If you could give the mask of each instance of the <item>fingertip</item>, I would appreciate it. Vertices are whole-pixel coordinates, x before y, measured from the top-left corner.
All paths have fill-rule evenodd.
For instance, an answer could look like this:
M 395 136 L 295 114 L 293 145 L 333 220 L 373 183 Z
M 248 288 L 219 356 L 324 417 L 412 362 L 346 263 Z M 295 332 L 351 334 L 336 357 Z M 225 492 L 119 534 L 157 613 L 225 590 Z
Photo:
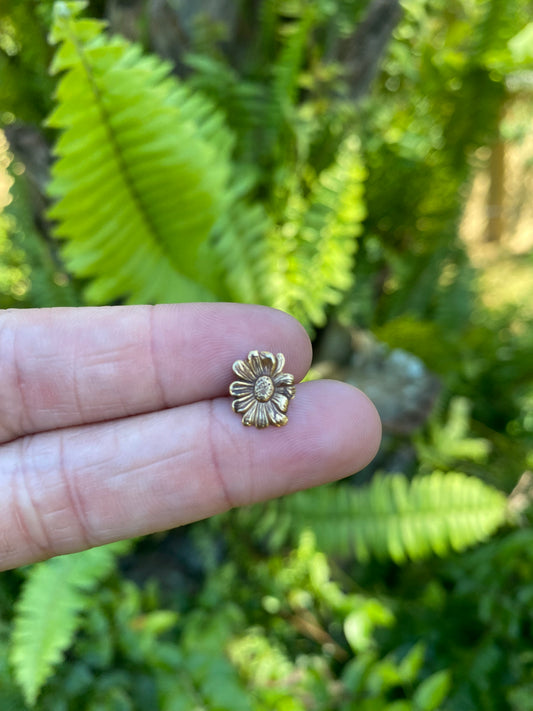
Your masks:
M 381 420 L 373 403 L 362 391 L 346 383 L 330 380 L 321 380 L 300 385 L 298 389 L 299 404 L 295 402 L 293 416 L 301 429 L 307 452 L 315 462 L 315 476 L 319 478 L 318 483 L 336 480 L 358 472 L 370 463 L 378 451 L 381 440 Z
M 312 345 L 308 334 L 303 325 L 295 318 L 284 311 L 263 305 L 232 303 L 217 303 L 215 304 L 195 304 L 195 323 L 202 326 L 202 333 L 211 334 L 205 338 L 203 347 L 208 353 L 217 354 L 219 360 L 223 354 L 230 360 L 245 359 L 250 350 L 268 351 L 275 353 L 282 352 L 286 359 L 286 371 L 292 373 L 298 382 L 305 376 L 312 362 Z M 224 324 L 224 340 L 220 338 L 221 324 Z M 204 361 L 209 359 L 206 354 Z M 192 304 L 186 306 L 192 308 Z
M 352 475 L 366 466 L 378 451 L 381 438 L 381 421 L 373 403 L 357 388 L 341 382 L 324 380 L 298 384 L 295 400 L 289 405 L 288 422 L 284 427 L 270 427 L 264 430 L 243 427 L 231 412 L 232 419 L 223 400 L 217 401 L 217 409 L 220 413 L 218 433 L 220 440 L 217 447 L 222 470 L 231 473 L 225 477 L 232 502 L 237 506 L 290 493 Z
M 328 381 L 329 385 L 339 389 L 337 398 L 343 402 L 343 407 L 345 428 L 341 434 L 345 443 L 349 443 L 345 450 L 346 458 L 346 469 L 353 474 L 367 466 L 374 458 L 379 450 L 382 434 L 382 423 L 378 412 L 374 404 L 367 395 L 357 388 L 348 384 L 335 381 Z

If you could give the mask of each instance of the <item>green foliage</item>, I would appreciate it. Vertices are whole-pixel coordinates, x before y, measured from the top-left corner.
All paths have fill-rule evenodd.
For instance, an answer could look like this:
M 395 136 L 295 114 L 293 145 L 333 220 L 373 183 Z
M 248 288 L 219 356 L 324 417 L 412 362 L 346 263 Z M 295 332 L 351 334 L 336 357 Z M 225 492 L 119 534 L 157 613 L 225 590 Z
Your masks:
M 248 584 L 254 591 L 261 585 L 267 594 L 261 600 L 266 615 L 257 616 L 257 624 L 232 642 L 229 649 L 232 658 L 253 688 L 261 710 L 271 708 L 287 708 L 302 711 L 309 709 L 349 711 L 352 707 L 393 711 L 399 702 L 408 711 L 430 708 L 439 691 L 435 689 L 435 697 L 423 691 L 434 675 L 424 672 L 426 649 L 423 643 L 410 644 L 404 649 L 395 648 L 385 652 L 379 639 L 396 628 L 397 621 L 389 603 L 383 598 L 364 595 L 357 591 L 345 592 L 346 585 L 340 586 L 323 553 L 317 551 L 314 536 L 306 531 L 288 558 L 272 556 L 269 561 L 244 574 Z M 299 650 L 298 658 L 292 660 L 287 651 L 288 645 Z M 444 684 L 440 683 L 440 702 L 448 694 Z M 449 681 L 449 673 L 437 672 L 438 677 L 445 677 Z M 268 631 L 276 632 L 274 640 Z
M 533 344 L 532 319 L 513 308 L 511 312 L 489 313 L 484 307 L 474 310 L 471 323 L 462 331 L 445 328 L 435 321 L 419 320 L 411 316 L 403 316 L 392 320 L 377 330 L 378 337 L 393 347 L 402 348 L 418 355 L 433 370 L 439 373 L 449 393 L 469 399 L 475 424 L 478 442 L 478 467 L 473 466 L 473 456 L 468 464 L 462 461 L 455 465 L 466 471 L 487 477 L 498 486 L 510 491 L 523 470 L 529 467 L 529 454 L 532 448 L 530 417 L 533 386 L 530 363 Z M 453 450 L 462 447 L 457 438 L 460 433 L 459 422 L 451 427 L 447 444 L 445 431 L 439 432 L 440 425 L 435 419 L 431 427 L 434 433 L 417 437 L 418 452 L 428 468 L 441 467 L 449 461 Z M 483 450 L 490 450 L 490 457 L 482 461 Z
M 503 0 L 488 2 L 406 0 L 403 4 L 404 18 L 396 29 L 372 94 L 363 102 L 359 125 L 368 177 L 366 193 L 368 216 L 365 226 L 372 241 L 368 240 L 368 250 L 359 255 L 355 274 L 364 280 L 367 272 L 385 279 L 381 292 L 364 315 L 369 325 L 381 325 L 393 318 L 408 315 L 430 322 L 444 320 L 443 326 L 460 336 L 462 328 L 469 322 L 474 302 L 473 272 L 466 261 L 457 233 L 477 148 L 491 146 L 498 138 L 502 113 L 510 98 L 509 90 L 511 75 L 519 69 L 509 58 L 509 47 L 528 21 L 532 3 L 525 1 L 510 5 Z M 348 307 L 358 306 L 355 293 Z
M 429 424 L 427 437 L 419 436 L 415 438 L 415 443 L 422 470 L 436 468 L 447 471 L 459 462 L 473 461 L 482 464 L 486 463 L 490 450 L 490 444 L 486 439 L 469 436 L 470 424 L 470 403 L 464 398 L 457 397 L 451 400 L 446 422 L 442 422 L 433 417 Z
M 101 22 L 73 19 L 70 12 L 78 7 L 59 3 L 52 35 L 54 42 L 63 42 L 53 62 L 53 72 L 66 71 L 57 88 L 58 106 L 47 121 L 49 125 L 64 130 L 56 148 L 57 160 L 49 192 L 59 199 L 49 215 L 60 222 L 56 234 L 70 240 L 63 253 L 67 266 L 78 275 L 96 277 L 86 293 L 91 303 L 105 303 L 126 295 L 134 302 L 201 300 L 211 298 L 208 275 L 200 273 L 198 253 L 222 209 L 229 168 L 228 161 L 229 138 L 216 116 L 206 112 L 206 104 L 191 95 L 167 76 L 171 67 L 152 57 L 143 57 L 139 48 L 119 38 L 105 39 L 101 33 Z
M 350 711 L 353 707 L 383 711 L 441 709 L 511 708 L 526 711 L 530 658 L 526 630 L 531 623 L 532 529 L 516 531 L 467 554 L 433 562 L 430 569 L 421 564 L 396 568 L 392 578 L 388 563 L 376 569 L 361 567 L 342 570 L 317 549 L 312 533 L 306 532 L 292 553 L 253 559 L 252 554 L 213 568 L 199 588 L 188 596 L 178 587 L 164 600 L 153 583 L 143 589 L 116 576 L 86 595 L 79 629 L 67 660 L 58 665 L 35 707 L 43 711 L 84 711 L 149 708 L 222 710 L 288 708 L 297 711 Z M 0 657 L 0 696 L 7 710 L 25 708 L 10 678 L 3 653 Z M 0 624 L 0 650 L 6 650 L 7 626 Z M 198 524 L 198 534 L 215 545 L 204 524 Z
M 452 682 L 447 699 L 440 707 L 445 711 L 458 709 L 511 709 L 515 711 L 527 711 L 530 686 L 531 658 L 528 630 L 531 624 L 532 564 L 532 534 L 529 528 L 511 532 L 465 554 L 442 560 L 435 559 L 430 566 L 395 569 L 394 579 L 396 627 L 391 628 L 387 643 L 393 647 L 421 637 L 425 642 L 427 658 L 432 660 L 432 669 L 448 669 Z M 369 591 L 384 588 L 383 580 L 391 581 L 391 571 L 386 566 L 370 571 L 361 571 L 363 577 L 370 572 L 365 588 Z
M 416 560 L 434 554 L 445 556 L 452 550 L 459 551 L 488 538 L 507 520 L 506 496 L 475 477 L 468 477 L 458 472 L 437 472 L 415 478 L 410 482 L 404 475 L 375 475 L 370 484 L 359 487 L 336 485 L 303 491 L 267 505 L 256 526 L 255 534 L 259 536 L 268 535 L 274 548 L 308 528 L 313 531 L 321 548 L 327 552 L 345 555 L 354 552 L 359 560 L 366 561 L 372 556 L 391 559 L 398 563 L 404 563 L 409 559 Z M 256 518 L 257 506 L 251 512 L 240 513 L 245 524 L 249 517 Z
M 185 60 L 195 71 L 189 83 L 208 95 L 225 115 L 229 126 L 236 135 L 235 158 L 240 171 L 244 166 L 255 174 L 254 191 L 263 206 L 268 219 L 263 236 L 266 257 L 257 276 L 262 284 L 265 303 L 287 311 L 306 324 L 325 325 L 326 309 L 339 303 L 352 282 L 356 239 L 361 233 L 366 212 L 363 189 L 366 173 L 359 140 L 350 113 L 336 112 L 334 121 L 325 110 L 322 95 L 334 85 L 339 73 L 338 65 L 317 58 L 310 49 L 310 37 L 325 31 L 327 24 L 332 37 L 353 30 L 355 13 L 346 7 L 335 8 L 327 3 L 314 4 L 274 0 L 262 4 L 257 52 L 235 68 L 213 48 L 211 56 L 190 53 Z M 227 238 L 225 251 L 229 263 L 234 255 Z M 309 290 L 310 279 L 315 288 Z
M 17 0 L 16 4 L 7 0 L 0 0 L 0 7 L 0 89 L 0 125 L 11 123 L 15 117 L 26 122 L 40 123 L 51 106 L 53 83 L 47 71 L 51 50 L 45 39 L 53 0 L 40 0 L 39 4 L 31 0 Z
M 142 589 L 130 581 L 112 577 L 84 597 L 84 610 L 68 660 L 57 666 L 56 675 L 49 680 L 35 707 L 41 711 L 84 711 L 157 708 L 166 711 L 266 711 L 273 708 L 297 711 L 348 711 L 355 704 L 360 708 L 393 711 L 400 697 L 406 711 L 422 711 L 433 708 L 428 687 L 440 672 L 427 669 L 426 646 L 420 642 L 388 651 L 379 640 L 380 634 L 392 632 L 398 625 L 389 603 L 381 598 L 343 589 L 323 554 L 317 550 L 312 534 L 303 534 L 295 550 L 288 555 L 274 556 L 253 567 L 232 562 L 214 568 L 198 591 L 188 601 L 181 590 L 174 591 L 169 607 L 164 608 L 159 589 L 152 583 Z M 19 711 L 25 707 L 0 662 L 0 694 Z M 0 633 L 0 650 L 6 642 Z M 408 700 L 413 693 L 421 702 Z
M 456 234 L 471 176 L 501 132 L 501 115 L 519 90 L 528 105 L 532 3 L 478 0 L 402 0 L 403 16 L 394 33 L 369 94 L 354 103 L 353 63 L 365 63 L 364 49 L 380 22 L 359 34 L 367 0 L 268 0 L 240 5 L 234 20 L 186 17 L 172 56 L 185 52 L 175 66 L 146 53 L 137 45 L 109 33 L 97 16 L 116 3 L 92 2 L 85 18 L 80 3 L 57 3 L 52 32 L 57 48 L 50 78 L 44 35 L 51 22 L 51 2 L 0 3 L 0 120 L 38 122 L 56 98 L 47 136 L 55 141 L 56 161 L 50 186 L 60 252 L 15 160 L 11 203 L 0 217 L 0 306 L 40 306 L 84 303 L 78 292 L 81 283 L 88 303 L 218 299 L 263 303 L 287 310 L 309 327 L 325 325 L 334 308 L 350 327 L 364 325 L 389 344 L 416 353 L 443 382 L 443 395 L 426 428 L 390 448 L 408 450 L 416 476 L 378 475 L 364 486 L 333 485 L 232 514 L 177 534 L 178 547 L 164 564 L 159 563 L 166 538 L 147 540 L 125 567 L 134 578 L 159 577 L 142 588 L 111 568 L 113 556 L 104 549 L 30 568 L 19 599 L 19 573 L 0 576 L 0 708 L 22 710 L 32 699 L 41 711 L 197 710 L 382 711 L 531 711 L 532 531 L 525 502 L 520 529 L 496 531 L 509 517 L 503 491 L 509 491 L 533 459 L 532 327 L 529 306 L 495 310 L 479 305 L 479 275 Z M 153 20 L 162 7 L 184 20 L 181 3 L 147 3 L 141 36 L 157 36 Z M 491 536 L 493 540 L 470 552 L 462 550 Z M 194 559 L 194 575 L 182 562 Z
M 449 693 L 451 684 L 450 674 L 447 670 L 443 670 L 434 674 L 425 680 L 415 692 L 413 696 L 413 704 L 414 708 L 424 709 L 428 711 L 434 711 L 439 708 Z
M 28 269 L 24 259 L 24 253 L 14 245 L 10 234 L 13 229 L 13 221 L 5 214 L 0 214 L 0 291 L 3 297 L 2 301 L 7 304 L 11 304 L 12 300 L 20 298 L 27 291 L 28 277 Z
M 23 174 L 13 176 L 13 182 L 10 189 L 11 202 L 0 216 L 0 224 L 5 227 L 1 237 L 3 248 L 1 257 L 0 280 L 4 274 L 4 280 L 0 285 L 0 303 L 4 308 L 15 307 L 81 306 L 82 300 L 77 288 L 58 260 L 55 246 L 45 239 L 36 226 L 33 220 L 27 182 Z
M 221 213 L 213 230 L 213 249 L 222 268 L 225 287 L 229 299 L 253 303 L 261 303 L 265 301 L 265 296 L 268 286 L 268 278 L 266 253 L 267 245 L 264 236 L 271 227 L 270 220 L 261 203 L 251 202 L 247 194 L 253 182 L 253 174 L 243 169 L 241 175 L 228 188 L 228 198 L 226 210 Z
M 41 688 L 70 645 L 75 632 L 80 622 L 80 614 L 87 603 L 87 595 L 93 591 L 99 581 L 109 574 L 114 564 L 116 552 L 125 550 L 125 544 L 115 544 L 111 546 L 92 549 L 81 553 L 59 557 L 32 567 L 17 603 L 10 652 L 10 661 L 14 668 L 16 679 L 22 690 L 28 704 L 33 705 Z
M 302 144 L 293 179 L 286 167 L 269 186 L 271 196 L 261 204 L 252 197 L 264 189 L 262 174 L 258 174 L 253 154 L 232 160 L 235 139 L 223 124 L 221 111 L 197 91 L 169 76 L 170 66 L 150 56 L 142 56 L 140 48 L 116 37 L 106 39 L 100 22 L 75 18 L 82 5 L 74 3 L 57 3 L 52 40 L 61 43 L 52 66 L 54 73 L 64 72 L 56 92 L 57 107 L 48 120 L 48 126 L 63 130 L 54 150 L 57 156 L 49 191 L 57 200 L 49 215 L 58 222 L 56 236 L 69 240 L 62 252 L 67 268 L 79 277 L 93 279 L 85 292 L 89 303 L 107 303 L 121 297 L 133 302 L 200 300 L 220 298 L 267 303 L 294 314 L 307 324 L 325 324 L 325 306 L 337 303 L 352 280 L 353 253 L 365 213 L 361 188 L 365 176 L 356 135 L 350 135 L 338 144 L 338 151 L 319 171 L 304 160 L 309 148 Z M 262 106 L 275 144 L 279 143 L 294 106 L 307 29 L 315 13 L 307 10 L 291 30 L 273 72 L 270 108 Z M 256 85 L 240 87 L 230 70 L 212 60 L 191 56 L 192 65 L 208 74 L 211 81 L 191 81 L 191 85 L 205 89 L 217 84 L 218 93 L 211 92 L 211 100 L 221 99 L 220 86 L 229 93 L 228 117 L 251 114 L 244 124 L 264 130 L 254 113 L 259 95 Z M 310 277 L 316 289 L 307 288 Z
M 270 285 L 272 291 L 271 302 L 273 306 L 289 312 L 304 322 L 309 318 L 314 324 L 323 325 L 326 320 L 325 305 L 339 303 L 344 292 L 352 282 L 353 255 L 356 247 L 354 237 L 361 232 L 361 222 L 365 215 L 362 199 L 364 171 L 360 156 L 359 141 L 352 135 L 339 148 L 337 162 L 303 185 L 296 180 L 282 197 L 284 203 L 285 223 L 267 236 L 269 247 L 268 252 L 272 262 Z M 308 288 L 311 282 L 314 289 Z
M 6 213 L 5 209 L 0 212 L 0 305 L 7 306 L 14 300 L 20 298 L 27 291 L 28 275 L 28 267 L 24 259 L 24 253 L 18 249 L 12 237 L 14 222 L 13 217 Z M 0 204 L 3 208 L 3 202 L 10 202 L 9 190 L 13 181 L 8 174 L 8 168 L 12 158 L 7 150 L 7 143 L 0 133 Z

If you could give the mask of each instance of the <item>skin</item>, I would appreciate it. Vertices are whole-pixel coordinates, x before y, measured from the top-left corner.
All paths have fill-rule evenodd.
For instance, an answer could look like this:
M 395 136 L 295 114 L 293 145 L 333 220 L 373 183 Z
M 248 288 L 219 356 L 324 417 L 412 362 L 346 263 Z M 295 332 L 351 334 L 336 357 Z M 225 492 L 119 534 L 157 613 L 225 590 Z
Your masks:
M 9 310 L 0 312 L 0 450 L 0 570 L 122 539 L 171 528 L 239 506 L 280 496 L 352 474 L 370 462 L 380 445 L 381 425 L 373 404 L 356 388 L 333 380 L 299 384 L 288 412 L 289 422 L 285 427 L 260 430 L 242 426 L 241 417 L 233 413 L 227 387 L 234 378 L 230 365 L 253 349 L 285 353 L 285 372 L 294 373 L 297 382 L 303 378 L 311 363 L 311 344 L 301 324 L 286 314 L 266 307 L 234 304 L 182 304 L 150 306 Z

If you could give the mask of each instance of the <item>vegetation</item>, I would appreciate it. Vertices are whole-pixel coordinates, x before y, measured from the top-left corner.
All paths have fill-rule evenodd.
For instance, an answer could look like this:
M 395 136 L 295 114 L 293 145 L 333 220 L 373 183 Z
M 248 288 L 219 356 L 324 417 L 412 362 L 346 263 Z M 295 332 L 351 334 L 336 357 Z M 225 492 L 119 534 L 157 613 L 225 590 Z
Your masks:
M 460 234 L 466 200 L 476 175 L 489 176 L 491 200 L 497 200 L 503 149 L 531 150 L 532 2 L 496 0 L 402 0 L 401 5 L 354 0 L 273 0 L 238 4 L 219 19 L 202 10 L 168 24 L 157 12 L 179 13 L 171 3 L 139 3 L 129 38 L 107 27 L 102 2 L 0 1 L 0 120 L 12 149 L 0 148 L 0 241 L 0 307 L 27 307 L 220 299 L 271 304 L 298 317 L 341 373 L 354 366 L 335 342 L 335 328 L 354 337 L 363 330 L 390 348 L 409 352 L 440 379 L 441 394 L 409 431 L 389 429 L 375 468 L 355 479 L 238 511 L 170 533 L 51 560 L 0 576 L 0 708 L 53 710 L 370 711 L 533 710 L 533 657 L 529 642 L 533 621 L 533 532 L 529 497 L 533 449 L 533 310 L 533 267 L 525 248 L 511 250 L 501 222 L 492 221 L 476 252 Z M 523 303 L 506 293 L 496 301 L 485 288 L 490 255 L 526 279 Z M 36 158 L 50 147 L 55 159 L 50 174 Z M 170 562 L 152 569 L 154 556 Z

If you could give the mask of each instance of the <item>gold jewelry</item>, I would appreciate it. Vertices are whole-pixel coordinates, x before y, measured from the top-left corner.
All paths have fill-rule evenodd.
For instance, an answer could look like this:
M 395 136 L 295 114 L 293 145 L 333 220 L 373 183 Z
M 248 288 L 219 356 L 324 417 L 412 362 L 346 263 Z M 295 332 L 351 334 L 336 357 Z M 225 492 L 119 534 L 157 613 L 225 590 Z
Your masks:
M 278 353 L 275 357 L 271 352 L 253 350 L 249 352 L 246 360 L 238 360 L 234 362 L 232 368 L 239 380 L 232 382 L 229 390 L 230 394 L 236 398 L 232 403 L 232 407 L 235 413 L 242 414 L 242 423 L 246 426 L 253 425 L 258 428 L 266 428 L 271 424 L 278 427 L 287 424 L 288 420 L 286 414 L 290 399 L 295 397 L 294 376 L 290 374 L 282 372 L 285 362 L 284 354 Z

